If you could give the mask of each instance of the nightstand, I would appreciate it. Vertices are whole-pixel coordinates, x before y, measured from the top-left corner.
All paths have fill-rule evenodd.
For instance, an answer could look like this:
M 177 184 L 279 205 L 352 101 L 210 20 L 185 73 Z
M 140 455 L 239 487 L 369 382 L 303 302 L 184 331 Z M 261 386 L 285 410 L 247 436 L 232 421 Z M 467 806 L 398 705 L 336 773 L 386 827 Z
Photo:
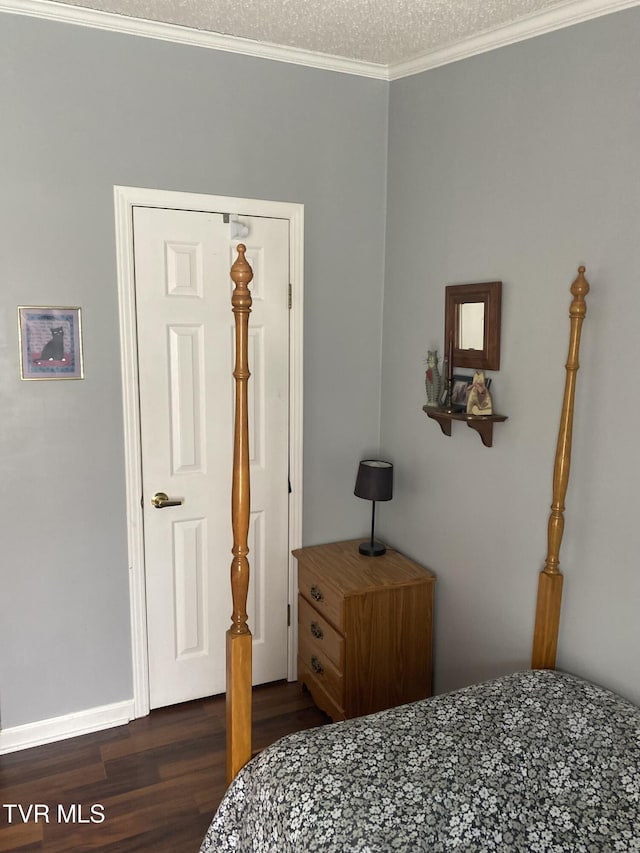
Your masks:
M 370 713 L 430 696 L 432 672 L 432 614 L 435 577 L 431 571 L 390 548 L 383 556 L 367 557 L 358 553 L 359 539 L 302 548 L 292 551 L 298 562 L 298 582 L 299 594 L 298 679 L 310 692 L 316 704 L 335 721 Z

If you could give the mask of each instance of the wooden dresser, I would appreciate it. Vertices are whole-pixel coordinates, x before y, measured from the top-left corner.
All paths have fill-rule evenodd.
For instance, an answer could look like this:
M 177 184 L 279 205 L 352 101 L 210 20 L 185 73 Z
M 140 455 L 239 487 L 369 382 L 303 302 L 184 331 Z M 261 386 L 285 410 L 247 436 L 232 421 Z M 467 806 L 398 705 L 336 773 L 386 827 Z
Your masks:
M 432 572 L 390 548 L 383 556 L 369 557 L 358 554 L 360 539 L 301 548 L 292 552 L 298 561 L 299 598 L 298 678 L 309 690 L 316 704 L 334 720 L 343 720 L 430 696 L 432 675 L 432 611 L 435 577 Z

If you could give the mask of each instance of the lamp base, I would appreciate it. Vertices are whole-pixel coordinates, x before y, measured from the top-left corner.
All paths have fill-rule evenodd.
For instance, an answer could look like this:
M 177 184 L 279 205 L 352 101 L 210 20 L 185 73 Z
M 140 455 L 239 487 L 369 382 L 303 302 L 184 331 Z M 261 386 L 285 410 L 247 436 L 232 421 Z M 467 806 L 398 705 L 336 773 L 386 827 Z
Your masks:
M 383 555 L 386 551 L 386 547 L 382 543 L 369 541 L 363 542 L 359 545 L 359 553 L 367 556 L 374 557 Z

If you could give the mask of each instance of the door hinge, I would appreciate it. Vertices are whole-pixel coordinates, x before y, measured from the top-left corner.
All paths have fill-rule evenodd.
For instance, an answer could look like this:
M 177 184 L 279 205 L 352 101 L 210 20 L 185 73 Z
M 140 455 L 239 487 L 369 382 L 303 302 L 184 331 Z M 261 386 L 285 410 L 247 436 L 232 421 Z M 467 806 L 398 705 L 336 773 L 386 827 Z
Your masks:
M 287 606 L 287 626 L 290 627 L 291 623 L 291 606 L 289 603 Z
M 288 288 L 288 308 L 291 309 L 292 307 L 292 285 L 293 284 L 289 283 Z

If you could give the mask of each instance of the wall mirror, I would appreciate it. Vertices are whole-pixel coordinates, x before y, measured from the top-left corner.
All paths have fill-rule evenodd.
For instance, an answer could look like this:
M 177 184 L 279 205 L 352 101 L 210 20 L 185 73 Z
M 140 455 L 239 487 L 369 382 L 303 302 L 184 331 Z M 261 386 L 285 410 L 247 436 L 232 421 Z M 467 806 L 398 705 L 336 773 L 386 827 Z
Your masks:
M 445 287 L 445 352 L 449 352 L 452 343 L 453 366 L 489 370 L 499 370 L 500 361 L 501 282 L 490 282 L 473 284 L 449 285 Z

